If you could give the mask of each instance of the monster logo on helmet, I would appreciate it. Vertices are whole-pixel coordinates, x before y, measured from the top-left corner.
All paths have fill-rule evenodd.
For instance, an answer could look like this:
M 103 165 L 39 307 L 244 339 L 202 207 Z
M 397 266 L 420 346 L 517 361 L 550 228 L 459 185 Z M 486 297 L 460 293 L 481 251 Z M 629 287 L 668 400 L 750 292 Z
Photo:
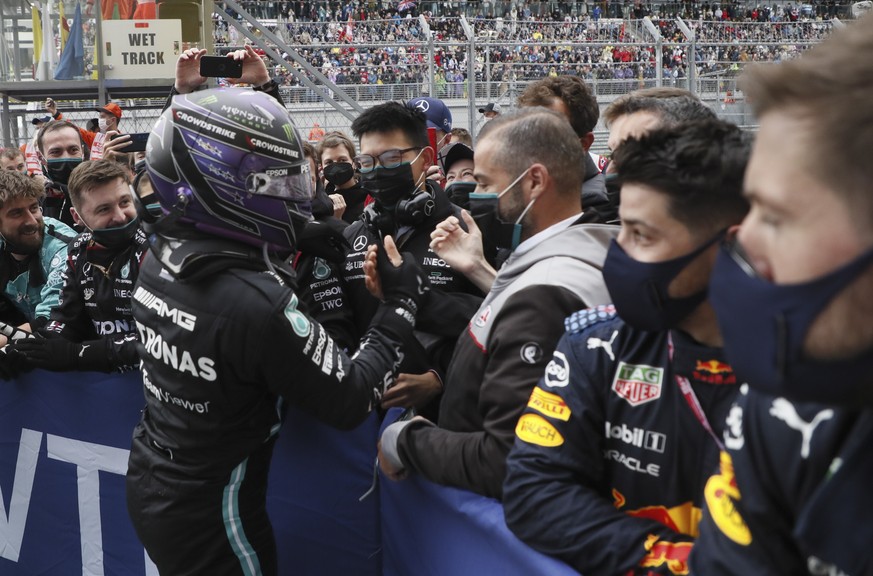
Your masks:
M 304 157 L 301 144 L 287 111 L 268 94 L 232 88 L 206 90 L 194 94 L 177 96 L 155 125 L 147 147 L 147 167 L 153 187 L 165 213 L 178 213 L 177 222 L 217 236 L 231 239 L 278 252 L 293 250 L 298 233 L 311 217 L 312 193 L 307 161 Z M 251 122 L 255 116 L 280 120 L 276 122 Z

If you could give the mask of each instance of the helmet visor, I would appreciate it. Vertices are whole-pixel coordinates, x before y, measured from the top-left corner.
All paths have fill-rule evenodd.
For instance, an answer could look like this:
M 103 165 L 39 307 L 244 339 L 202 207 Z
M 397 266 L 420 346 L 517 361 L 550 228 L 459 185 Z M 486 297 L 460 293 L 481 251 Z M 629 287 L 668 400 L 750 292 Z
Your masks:
M 300 203 L 312 201 L 314 192 L 312 189 L 308 163 L 304 165 L 284 168 L 272 168 L 264 172 L 250 173 L 247 178 L 246 185 L 248 193 L 254 195 L 267 196 Z

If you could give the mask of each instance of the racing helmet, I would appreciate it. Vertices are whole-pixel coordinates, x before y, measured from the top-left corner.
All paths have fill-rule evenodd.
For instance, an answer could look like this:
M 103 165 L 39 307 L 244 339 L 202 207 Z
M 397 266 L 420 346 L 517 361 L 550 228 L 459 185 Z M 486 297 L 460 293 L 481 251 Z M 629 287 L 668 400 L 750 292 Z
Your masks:
M 222 88 L 205 90 L 176 96 L 155 124 L 146 146 L 146 164 L 152 185 L 165 214 L 173 214 L 176 222 L 190 225 L 206 233 L 260 247 L 266 244 L 270 251 L 287 252 L 294 248 L 298 232 L 311 218 L 312 195 L 309 168 L 298 132 L 284 106 L 267 94 L 240 88 Z

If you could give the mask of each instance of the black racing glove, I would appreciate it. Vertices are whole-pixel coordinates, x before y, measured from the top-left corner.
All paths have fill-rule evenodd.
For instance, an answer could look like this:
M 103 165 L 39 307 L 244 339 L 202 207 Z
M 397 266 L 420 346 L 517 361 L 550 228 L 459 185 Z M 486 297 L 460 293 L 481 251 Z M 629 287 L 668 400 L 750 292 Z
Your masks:
M 377 254 L 377 269 L 381 281 L 382 291 L 386 301 L 402 303 L 413 315 L 417 312 L 423 304 L 430 289 L 429 281 L 423 270 L 419 267 L 413 255 L 408 252 L 403 252 L 401 265 L 396 267 L 392 264 L 384 248 L 379 246 Z
M 108 372 L 113 369 L 107 353 L 105 340 L 95 340 L 78 343 L 69 341 L 61 337 L 50 338 L 34 337 L 15 341 L 7 347 L 7 354 L 20 357 L 26 367 L 55 371 L 101 371 Z
M 14 380 L 21 374 L 30 370 L 30 368 L 26 366 L 20 356 L 6 353 L 8 347 L 0 348 L 0 380 Z

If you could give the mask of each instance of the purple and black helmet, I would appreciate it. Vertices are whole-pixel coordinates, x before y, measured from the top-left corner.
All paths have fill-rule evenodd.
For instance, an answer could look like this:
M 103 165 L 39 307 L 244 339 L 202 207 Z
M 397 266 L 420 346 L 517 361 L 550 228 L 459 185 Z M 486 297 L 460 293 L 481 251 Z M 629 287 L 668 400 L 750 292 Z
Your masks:
M 146 162 L 152 185 L 165 213 L 181 209 L 182 213 L 178 222 L 190 224 L 201 231 L 260 247 L 266 243 L 272 251 L 288 251 L 295 246 L 297 233 L 311 218 L 312 193 L 308 164 L 297 130 L 284 106 L 267 94 L 239 88 L 207 90 L 176 96 L 157 122 L 147 143 Z

